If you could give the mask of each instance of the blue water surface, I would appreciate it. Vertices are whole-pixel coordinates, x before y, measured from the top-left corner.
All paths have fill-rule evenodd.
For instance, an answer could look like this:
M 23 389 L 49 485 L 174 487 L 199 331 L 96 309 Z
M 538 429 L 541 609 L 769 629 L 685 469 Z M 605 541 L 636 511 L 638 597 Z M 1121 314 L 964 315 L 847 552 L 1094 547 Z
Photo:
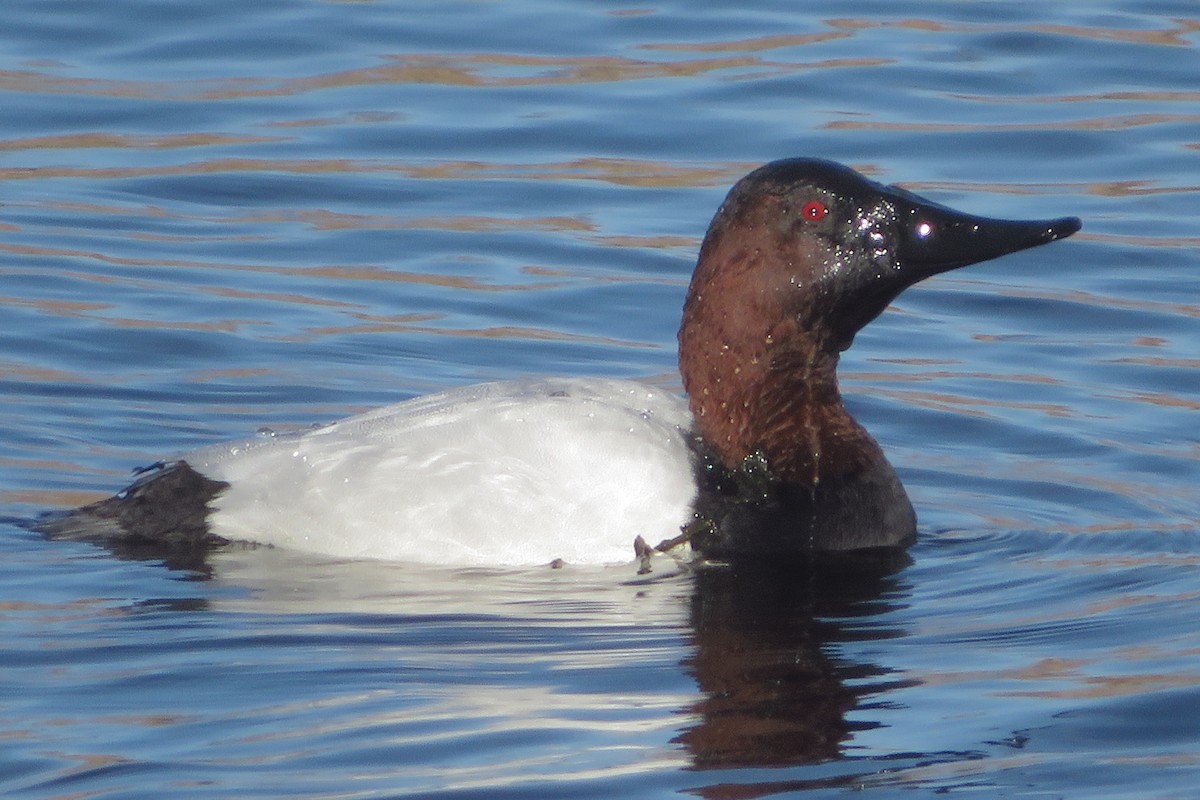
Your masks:
M 971 792 L 988 797 L 1191 798 L 1200 779 L 1200 501 L 1200 213 L 1200 17 L 1194 3 L 1100 0 L 891 3 L 337 2 L 13 2 L 0 5 L 0 517 L 0 795 L 15 798 L 309 797 L 316 798 L 923 796 Z M 592 569 L 469 571 L 319 559 L 277 550 L 227 550 L 199 570 L 122 557 L 86 543 L 47 542 L 15 521 L 98 498 L 125 485 L 134 466 L 260 428 L 321 422 L 432 390 L 484 380 L 546 374 L 633 377 L 677 387 L 674 331 L 700 237 L 729 185 L 758 163 L 794 154 L 831 158 L 979 215 L 1084 218 L 1076 238 L 934 279 L 910 291 L 859 336 L 841 364 L 847 400 L 902 474 L 921 521 L 909 564 L 848 572 Z

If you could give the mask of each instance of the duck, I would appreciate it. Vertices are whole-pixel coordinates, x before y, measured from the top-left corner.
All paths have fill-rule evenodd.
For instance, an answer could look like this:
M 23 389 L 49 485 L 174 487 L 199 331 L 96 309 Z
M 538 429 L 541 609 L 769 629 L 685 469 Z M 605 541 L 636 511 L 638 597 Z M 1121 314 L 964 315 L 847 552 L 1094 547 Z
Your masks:
M 663 550 L 691 559 L 721 560 L 906 548 L 918 530 L 913 504 L 880 446 L 846 409 L 837 382 L 837 363 L 856 335 L 907 288 L 934 275 L 1069 237 L 1082 227 L 1077 217 L 1036 220 L 996 219 L 965 214 L 826 159 L 799 157 L 767 162 L 733 184 L 706 231 L 686 296 L 677 340 L 683 393 L 636 380 L 550 377 L 492 382 L 418 397 L 317 427 L 289 432 L 267 432 L 182 453 L 143 469 L 131 485 L 109 498 L 43 519 L 38 529 L 54 538 L 207 550 L 238 543 L 296 549 L 323 556 L 473 567 L 629 562 Z

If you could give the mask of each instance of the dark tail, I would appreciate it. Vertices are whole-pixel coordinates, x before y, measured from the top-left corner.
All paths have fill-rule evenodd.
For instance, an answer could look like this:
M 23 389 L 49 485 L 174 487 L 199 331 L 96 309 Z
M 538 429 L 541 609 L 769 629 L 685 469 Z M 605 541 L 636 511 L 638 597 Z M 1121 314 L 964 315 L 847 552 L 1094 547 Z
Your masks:
M 164 559 L 172 566 L 195 568 L 207 551 L 229 541 L 210 532 L 208 524 L 209 502 L 230 484 L 205 477 L 182 460 L 148 467 L 139 478 L 126 489 L 112 497 L 63 513 L 46 515 L 27 526 L 51 539 L 86 541 L 103 545 L 119 556 L 140 559 Z

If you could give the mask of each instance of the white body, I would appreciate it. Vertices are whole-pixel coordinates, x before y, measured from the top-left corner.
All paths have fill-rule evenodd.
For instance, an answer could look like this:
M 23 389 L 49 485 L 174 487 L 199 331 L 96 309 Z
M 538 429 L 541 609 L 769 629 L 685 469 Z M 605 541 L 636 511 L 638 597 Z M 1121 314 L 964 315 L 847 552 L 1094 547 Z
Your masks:
M 692 418 L 682 397 L 633 381 L 593 379 L 551 379 L 484 384 L 417 398 L 307 431 L 262 435 L 243 442 L 219 444 L 180 456 L 202 474 L 232 484 L 212 502 L 211 529 L 217 535 L 334 556 L 387 559 L 446 565 L 530 565 L 561 559 L 570 563 L 614 563 L 634 559 L 634 539 L 641 534 L 650 544 L 675 536 L 690 517 L 696 490 L 687 440 Z

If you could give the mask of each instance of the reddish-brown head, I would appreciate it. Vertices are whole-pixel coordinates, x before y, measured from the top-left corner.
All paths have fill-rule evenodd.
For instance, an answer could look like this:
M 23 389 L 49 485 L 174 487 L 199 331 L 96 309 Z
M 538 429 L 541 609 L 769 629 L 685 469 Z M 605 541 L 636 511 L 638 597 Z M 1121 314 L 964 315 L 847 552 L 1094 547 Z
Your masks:
M 840 164 L 816 159 L 788 159 L 764 165 L 735 184 L 708 229 L 686 300 L 679 337 L 681 371 L 699 433 L 729 467 L 755 452 L 763 454 L 772 470 L 790 483 L 817 483 L 827 471 L 845 472 L 882 456 L 876 445 L 842 408 L 835 375 L 839 353 L 850 346 L 856 333 L 885 309 L 900 292 L 928 276 L 1069 236 L 1081 227 L 1077 218 L 1036 221 L 996 220 L 962 214 L 895 187 L 881 185 Z

